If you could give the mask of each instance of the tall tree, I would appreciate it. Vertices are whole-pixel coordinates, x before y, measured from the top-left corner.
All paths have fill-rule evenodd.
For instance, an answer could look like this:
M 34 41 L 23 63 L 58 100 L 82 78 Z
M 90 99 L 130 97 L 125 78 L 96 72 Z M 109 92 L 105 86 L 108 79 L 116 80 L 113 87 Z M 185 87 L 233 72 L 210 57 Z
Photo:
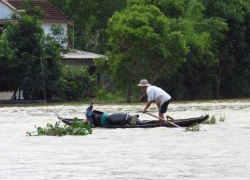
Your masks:
M 6 22 L 6 26 L 4 31 L 0 38 L 0 87 L 0 91 L 16 91 L 20 89 L 24 91 L 25 99 L 41 99 L 50 98 L 53 94 L 52 92 L 56 90 L 56 82 L 60 76 L 61 71 L 60 68 L 60 52 L 58 47 L 55 42 L 45 36 L 41 25 L 41 21 L 35 17 L 32 17 L 26 14 L 12 14 L 12 21 Z
M 171 23 L 156 6 L 149 4 L 144 1 L 130 1 L 126 9 L 119 13 L 115 13 L 109 20 L 107 32 L 109 36 L 109 41 L 110 51 L 105 55 L 109 58 L 105 60 L 97 61 L 98 68 L 103 70 L 104 67 L 108 67 L 108 71 L 115 83 L 116 87 L 121 90 L 126 90 L 127 94 L 127 102 L 130 102 L 133 94 L 133 87 L 141 77 L 146 77 L 153 80 L 155 77 L 160 75 L 167 76 L 165 69 L 170 73 L 172 72 L 183 62 L 183 58 L 188 51 L 185 40 L 183 38 L 182 34 L 176 31 L 171 31 L 169 27 Z
M 224 41 L 220 42 L 219 47 L 217 54 L 219 58 L 219 64 L 217 72 L 218 76 L 220 80 L 218 86 L 217 95 L 221 97 L 244 97 L 249 96 L 250 90 L 250 81 L 248 77 L 250 76 L 249 66 L 250 66 L 249 36 L 250 32 L 249 22 L 250 2 L 246 0 L 233 0 L 229 1 L 225 0 L 202 0 L 202 1 L 206 7 L 205 14 L 208 17 L 217 17 L 225 19 L 226 23 L 228 24 L 229 30 L 225 35 L 226 37 Z
M 194 0 L 190 0 L 183 14 L 184 16 L 179 19 L 180 30 L 185 34 L 185 38 L 189 47 L 190 47 L 190 51 L 187 55 L 187 60 L 185 64 L 179 69 L 184 75 L 181 81 L 184 85 L 185 90 L 183 95 L 178 97 L 182 99 L 201 99 L 212 98 L 216 95 L 215 93 L 218 82 L 218 78 L 216 75 L 216 67 L 218 66 L 219 58 L 217 54 L 220 42 L 222 42 L 225 38 L 224 34 L 228 29 L 227 24 L 220 18 L 206 18 L 204 15 L 205 6 L 200 2 Z
M 220 18 L 206 18 L 204 15 L 205 6 L 200 1 L 194 0 L 181 0 L 177 1 L 171 0 L 158 0 L 153 3 L 170 19 L 171 23 L 170 29 L 180 32 L 183 36 L 190 51 L 185 56 L 186 60 L 171 77 L 167 79 L 159 77 L 158 82 L 170 92 L 174 99 L 183 99 L 206 98 L 210 98 L 214 97 L 215 87 L 218 81 L 217 77 L 215 74 L 215 70 L 219 61 L 217 54 L 213 52 L 218 50 L 218 45 L 225 37 L 223 33 L 227 31 L 227 24 Z

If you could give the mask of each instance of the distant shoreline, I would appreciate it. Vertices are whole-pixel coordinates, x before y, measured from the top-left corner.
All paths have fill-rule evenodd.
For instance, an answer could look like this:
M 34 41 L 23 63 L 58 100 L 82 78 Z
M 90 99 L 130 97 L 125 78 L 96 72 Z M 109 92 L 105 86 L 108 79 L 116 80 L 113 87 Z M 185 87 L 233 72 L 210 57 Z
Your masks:
M 0 100 L 0 104 L 22 104 L 37 103 L 47 103 L 47 100 Z

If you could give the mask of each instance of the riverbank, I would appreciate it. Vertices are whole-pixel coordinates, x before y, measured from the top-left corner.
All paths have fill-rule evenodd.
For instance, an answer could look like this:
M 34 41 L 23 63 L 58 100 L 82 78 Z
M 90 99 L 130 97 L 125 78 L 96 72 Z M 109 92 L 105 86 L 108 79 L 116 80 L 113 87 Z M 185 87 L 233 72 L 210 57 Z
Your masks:
M 0 104 L 27 104 L 42 103 L 47 103 L 47 101 L 45 100 L 0 100 Z

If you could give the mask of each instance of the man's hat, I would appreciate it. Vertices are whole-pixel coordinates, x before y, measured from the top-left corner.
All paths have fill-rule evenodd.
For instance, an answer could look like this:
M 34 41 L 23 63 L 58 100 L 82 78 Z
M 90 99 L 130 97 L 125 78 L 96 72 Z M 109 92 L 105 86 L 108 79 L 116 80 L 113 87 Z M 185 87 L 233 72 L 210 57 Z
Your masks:
M 142 79 L 138 85 L 136 86 L 151 86 L 151 83 L 150 85 L 146 79 Z

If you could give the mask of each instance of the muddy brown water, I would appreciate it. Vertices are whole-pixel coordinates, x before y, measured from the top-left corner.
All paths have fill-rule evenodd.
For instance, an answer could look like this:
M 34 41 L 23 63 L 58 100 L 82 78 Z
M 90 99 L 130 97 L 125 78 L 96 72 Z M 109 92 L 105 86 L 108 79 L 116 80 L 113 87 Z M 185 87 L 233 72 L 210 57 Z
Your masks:
M 92 135 L 82 136 L 65 136 L 61 137 L 39 136 L 26 136 L 26 131 L 36 131 L 34 125 L 44 127 L 48 123 L 54 123 L 58 121 L 56 116 L 84 118 L 84 112 L 89 104 L 69 104 L 38 106 L 0 106 L 0 179 L 21 180 L 25 179 L 44 180 L 58 179 L 83 180 L 102 180 L 117 179 L 121 180 L 140 179 L 156 180 L 175 179 L 233 179 L 250 179 L 250 99 L 221 100 L 176 102 L 170 103 L 168 114 L 176 118 L 183 118 L 194 117 L 207 114 L 214 115 L 218 119 L 225 116 L 225 122 L 218 122 L 214 125 L 200 125 L 200 132 L 186 132 L 184 128 L 164 128 L 164 127 L 144 129 L 93 129 Z M 109 113 L 116 112 L 128 112 L 132 114 L 139 114 L 141 119 L 154 119 L 148 115 L 136 113 L 143 109 L 144 103 L 139 104 L 124 104 L 94 105 L 95 109 Z M 156 105 L 151 105 L 150 111 L 156 111 Z

